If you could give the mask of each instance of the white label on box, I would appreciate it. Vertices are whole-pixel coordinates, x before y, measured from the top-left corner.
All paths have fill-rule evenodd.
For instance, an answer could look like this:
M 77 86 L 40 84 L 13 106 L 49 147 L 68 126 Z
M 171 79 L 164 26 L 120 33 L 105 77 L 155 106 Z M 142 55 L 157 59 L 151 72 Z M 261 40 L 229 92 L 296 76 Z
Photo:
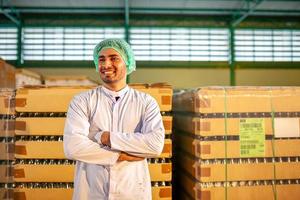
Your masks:
M 300 137 L 300 127 L 299 118 L 275 118 L 274 121 L 275 137 L 277 138 L 296 137 Z

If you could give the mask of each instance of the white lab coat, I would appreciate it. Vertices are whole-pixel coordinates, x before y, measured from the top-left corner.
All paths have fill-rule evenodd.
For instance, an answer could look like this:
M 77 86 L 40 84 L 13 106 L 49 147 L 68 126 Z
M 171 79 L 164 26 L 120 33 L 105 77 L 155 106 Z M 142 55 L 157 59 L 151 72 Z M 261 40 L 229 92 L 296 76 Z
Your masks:
M 102 86 L 95 89 L 84 92 L 74 97 L 70 104 L 65 125 L 64 136 L 64 151 L 67 158 L 76 160 L 73 200 L 91 200 L 118 199 L 147 200 L 151 199 L 151 184 L 147 160 L 129 162 L 127 161 L 117 162 L 121 150 L 130 154 L 143 157 L 154 157 L 160 154 L 163 148 L 164 140 L 164 129 L 162 119 L 158 105 L 154 98 L 149 95 L 130 88 L 127 86 L 119 92 L 113 92 Z M 102 131 L 110 131 L 111 148 L 104 147 L 99 141 Z M 115 96 L 121 97 L 116 101 Z

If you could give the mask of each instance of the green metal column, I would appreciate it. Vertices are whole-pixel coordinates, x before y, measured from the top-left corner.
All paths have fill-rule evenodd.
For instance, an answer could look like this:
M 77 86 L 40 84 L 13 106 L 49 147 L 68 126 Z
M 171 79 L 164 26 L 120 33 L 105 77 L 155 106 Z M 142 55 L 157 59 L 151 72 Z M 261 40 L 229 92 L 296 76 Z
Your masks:
M 235 57 L 235 30 L 233 26 L 231 24 L 230 27 L 230 57 L 229 61 L 230 69 L 230 84 L 231 86 L 235 86 L 236 85 L 235 80 L 235 64 L 236 66 Z
M 17 67 L 19 67 L 22 63 L 23 65 L 23 60 L 22 47 L 23 43 L 22 45 L 23 41 L 22 37 L 23 23 L 21 19 L 20 22 L 17 26 Z
M 130 38 L 129 35 L 130 34 L 129 31 L 129 0 L 125 0 L 125 26 L 124 24 L 125 32 L 125 39 L 128 43 L 130 42 L 129 39 Z M 126 80 L 127 83 L 131 82 L 130 81 L 130 75 L 127 75 Z

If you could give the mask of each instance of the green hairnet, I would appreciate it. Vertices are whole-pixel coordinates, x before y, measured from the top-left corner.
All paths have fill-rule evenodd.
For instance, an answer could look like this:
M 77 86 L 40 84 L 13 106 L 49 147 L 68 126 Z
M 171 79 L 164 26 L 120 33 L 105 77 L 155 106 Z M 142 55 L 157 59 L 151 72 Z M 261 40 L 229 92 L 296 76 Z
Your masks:
M 127 75 L 136 70 L 136 64 L 133 51 L 132 50 L 130 46 L 125 40 L 121 39 L 106 39 L 102 41 L 95 46 L 93 55 L 94 61 L 96 67 L 96 71 L 98 71 L 98 61 L 99 53 L 102 49 L 111 48 L 118 52 L 121 56 L 126 65 L 127 71 Z

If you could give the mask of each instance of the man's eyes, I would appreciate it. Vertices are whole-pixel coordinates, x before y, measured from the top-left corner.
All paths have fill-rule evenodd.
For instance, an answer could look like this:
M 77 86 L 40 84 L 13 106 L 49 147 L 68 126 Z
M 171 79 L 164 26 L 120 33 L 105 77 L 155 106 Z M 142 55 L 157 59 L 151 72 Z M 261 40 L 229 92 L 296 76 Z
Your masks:
M 117 57 L 112 57 L 111 60 L 114 61 L 118 61 L 120 59 Z
M 121 60 L 117 57 L 111 57 L 110 60 L 113 61 L 118 61 Z M 104 62 L 107 60 L 103 58 L 99 58 L 99 62 Z

